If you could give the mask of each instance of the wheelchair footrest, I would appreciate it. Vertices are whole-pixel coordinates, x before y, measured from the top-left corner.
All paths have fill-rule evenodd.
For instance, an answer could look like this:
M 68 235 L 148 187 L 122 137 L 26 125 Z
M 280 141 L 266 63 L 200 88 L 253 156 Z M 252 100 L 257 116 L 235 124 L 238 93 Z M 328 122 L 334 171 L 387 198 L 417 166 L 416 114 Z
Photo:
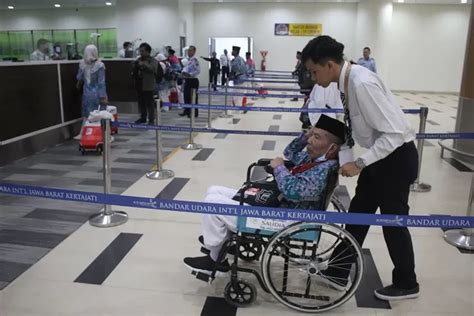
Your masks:
M 196 276 L 196 278 L 207 283 L 212 283 L 213 279 L 214 279 L 211 275 L 204 273 L 196 271 L 192 271 L 191 273 Z

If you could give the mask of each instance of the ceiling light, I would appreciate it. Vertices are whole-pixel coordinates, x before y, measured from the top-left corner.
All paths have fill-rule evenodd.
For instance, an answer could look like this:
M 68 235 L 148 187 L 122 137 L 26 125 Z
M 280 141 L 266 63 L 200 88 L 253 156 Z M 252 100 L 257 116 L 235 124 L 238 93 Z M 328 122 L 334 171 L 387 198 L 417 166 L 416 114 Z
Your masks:
M 463 4 L 466 4 L 467 2 L 467 0 L 461 0 L 462 5 Z
M 62 6 L 59 4 L 54 4 L 54 7 L 59 8 Z
M 8 6 L 8 9 L 13 10 L 14 8 L 14 6 Z
M 112 2 L 106 2 L 105 5 L 108 6 L 112 6 Z
M 398 0 L 398 3 L 404 3 L 404 0 Z

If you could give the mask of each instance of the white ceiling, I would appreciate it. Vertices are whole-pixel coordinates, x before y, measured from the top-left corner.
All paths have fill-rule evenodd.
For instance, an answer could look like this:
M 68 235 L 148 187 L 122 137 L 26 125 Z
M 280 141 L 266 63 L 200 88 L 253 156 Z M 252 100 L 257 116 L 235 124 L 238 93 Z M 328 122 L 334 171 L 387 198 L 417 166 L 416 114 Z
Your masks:
M 11 5 L 15 7 L 15 9 L 42 9 L 53 8 L 55 3 L 61 4 L 62 8 L 70 8 L 105 7 L 105 2 L 112 2 L 113 6 L 119 1 L 134 1 L 132 0 L 0 0 L 0 10 L 4 10 Z M 301 3 L 314 3 L 321 2 L 319 3 L 342 2 L 356 3 L 366 0 L 175 0 L 178 1 L 182 1 L 199 3 L 238 2 L 267 2 L 274 3 L 279 2 L 296 3 L 300 2 Z M 405 0 L 405 3 L 432 4 L 460 4 L 460 0 Z M 468 3 L 472 3 L 472 0 L 468 0 Z

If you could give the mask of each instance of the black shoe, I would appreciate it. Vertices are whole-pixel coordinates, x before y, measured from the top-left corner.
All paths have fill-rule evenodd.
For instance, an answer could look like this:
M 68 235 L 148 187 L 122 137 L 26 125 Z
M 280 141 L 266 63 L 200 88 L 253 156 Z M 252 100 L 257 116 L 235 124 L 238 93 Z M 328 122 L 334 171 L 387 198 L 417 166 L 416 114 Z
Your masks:
M 138 119 L 135 121 L 135 124 L 140 124 L 145 123 L 148 121 L 146 119 L 142 118 Z
M 374 294 L 378 299 L 383 300 L 395 300 L 410 299 L 417 298 L 419 295 L 419 285 L 411 289 L 403 289 L 397 288 L 393 285 L 390 285 L 383 288 L 380 288 L 374 291 Z
M 289 101 L 298 101 L 298 98 L 293 98 Z
M 148 121 L 147 125 L 148 124 L 149 125 L 155 125 L 155 121 L 154 120 Z
M 208 255 L 200 257 L 186 257 L 183 261 L 185 265 L 189 268 L 194 271 L 199 272 L 210 274 L 216 270 L 216 276 L 221 275 L 227 273 L 230 269 L 227 259 L 219 264 L 218 264 Z
M 188 116 L 189 118 L 189 114 L 185 113 L 179 113 L 179 116 Z

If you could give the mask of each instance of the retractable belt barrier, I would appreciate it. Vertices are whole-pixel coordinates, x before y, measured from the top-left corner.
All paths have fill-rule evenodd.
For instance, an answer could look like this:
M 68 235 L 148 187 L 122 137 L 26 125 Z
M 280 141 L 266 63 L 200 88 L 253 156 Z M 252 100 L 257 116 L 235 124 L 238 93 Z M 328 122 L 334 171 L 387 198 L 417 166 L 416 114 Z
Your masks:
M 228 92 L 214 91 L 210 91 L 201 90 L 197 93 L 202 95 L 206 95 L 227 96 L 244 96 L 248 97 L 265 98 L 298 98 L 302 99 L 306 98 L 306 96 L 302 94 L 295 94 L 291 95 L 281 94 L 268 94 L 248 93 Z
M 290 88 L 268 87 L 263 86 L 259 87 L 236 86 L 228 86 L 227 89 L 230 90 L 264 90 L 271 91 L 292 92 L 311 92 L 311 90 L 310 89 Z M 208 91 L 204 89 L 200 89 L 198 93 L 201 93 L 201 91 L 207 92 Z M 224 89 L 220 87 L 219 87 L 217 88 Z
M 296 80 L 269 80 L 251 79 L 243 79 L 239 81 L 245 82 L 262 83 L 279 83 L 292 84 L 296 84 L 299 82 Z
M 314 113 L 344 113 L 344 109 L 339 109 L 317 108 L 313 109 L 303 108 L 274 107 L 269 107 L 247 106 L 245 107 L 241 106 L 215 105 L 195 104 L 173 103 L 167 102 L 162 104 L 165 106 L 179 108 L 179 109 L 186 108 L 206 109 L 217 110 L 230 110 L 243 111 L 270 112 L 280 112 L 299 113 L 303 112 Z M 404 109 L 403 112 L 407 114 L 417 114 L 421 113 L 419 109 Z
M 208 128 L 196 128 L 182 127 L 163 125 L 157 125 L 139 124 L 123 122 L 113 122 L 112 125 L 121 128 L 135 129 L 154 130 L 184 132 L 218 133 L 225 134 L 235 134 L 258 135 L 285 136 L 297 136 L 301 134 L 301 132 L 281 132 L 261 131 L 239 130 Z M 470 132 L 468 133 L 433 133 L 417 134 L 417 138 L 424 139 L 474 139 L 474 132 Z
M 263 73 L 261 74 L 270 73 L 278 73 L 291 74 L 292 72 L 293 71 L 289 71 L 281 70 L 283 71 L 275 70 L 255 70 L 255 73 Z
M 192 213 L 251 217 L 323 223 L 333 223 L 359 225 L 369 225 L 403 227 L 461 228 L 474 228 L 474 217 L 470 216 L 428 215 L 413 215 L 409 216 L 355 213 L 344 213 L 314 210 L 306 210 L 247 206 L 173 200 L 139 197 L 123 195 L 108 194 L 31 186 L 5 183 L 0 183 L 0 193 L 12 195 L 28 196 L 58 200 L 81 202 L 129 207 Z

